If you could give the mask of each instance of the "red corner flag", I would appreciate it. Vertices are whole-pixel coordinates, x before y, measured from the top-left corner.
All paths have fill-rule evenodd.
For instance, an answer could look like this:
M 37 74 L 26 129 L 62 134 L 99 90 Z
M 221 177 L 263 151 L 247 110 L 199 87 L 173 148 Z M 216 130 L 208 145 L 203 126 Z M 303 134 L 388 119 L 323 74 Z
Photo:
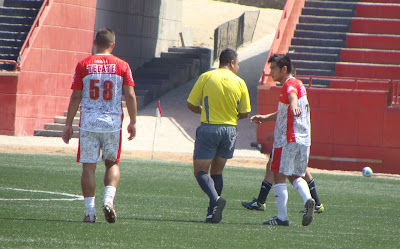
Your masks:
M 160 101 L 159 99 L 157 106 L 156 112 L 156 116 L 160 118 L 161 120 L 162 115 L 161 104 L 160 106 Z

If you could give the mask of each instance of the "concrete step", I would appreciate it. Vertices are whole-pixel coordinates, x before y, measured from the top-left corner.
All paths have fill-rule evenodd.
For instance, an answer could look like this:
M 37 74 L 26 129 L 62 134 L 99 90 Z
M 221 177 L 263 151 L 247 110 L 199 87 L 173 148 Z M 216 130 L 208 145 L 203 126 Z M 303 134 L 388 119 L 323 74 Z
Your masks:
M 296 68 L 296 75 L 310 75 L 327 76 L 335 76 L 335 71 L 333 70 L 316 69 L 312 69 Z
M 317 79 L 313 78 L 311 83 L 312 87 L 329 88 L 330 86 L 330 80 L 328 79 Z M 309 87 L 309 78 L 300 78 L 302 77 L 298 78 L 298 79 L 302 80 L 303 84 L 307 87 Z
M 18 47 L 2 46 L 0 46 L 0 54 L 18 54 L 20 50 L 20 48 Z
M 77 111 L 76 115 L 74 116 L 77 117 L 79 118 L 80 116 L 80 111 Z M 67 116 L 68 111 L 64 111 L 64 117 L 68 117 Z
M 355 11 L 352 9 L 336 9 L 316 8 L 311 8 L 305 7 L 307 8 L 303 8 L 301 14 L 304 15 L 315 16 L 334 17 L 354 17 Z
M 170 52 L 166 53 L 167 52 L 162 52 L 160 57 L 163 58 L 171 59 L 184 58 L 196 59 L 200 60 L 200 73 L 206 72 L 210 67 L 209 64 L 204 62 L 208 60 L 207 58 L 207 55 L 195 53 L 174 52 Z
M 320 61 L 314 61 L 296 60 L 291 60 L 293 64 L 294 64 L 296 68 L 309 69 L 314 69 L 331 70 L 335 70 L 336 62 Z
M 155 67 L 157 66 L 166 67 L 163 65 L 174 65 L 184 67 L 189 67 L 189 75 L 192 79 L 193 78 L 200 74 L 200 59 L 182 58 L 155 58 L 149 62 L 145 63 L 144 66 L 150 65 Z
M 24 24 L 26 25 L 18 24 L 0 23 L 0 31 L 4 31 L 19 32 L 29 32 L 31 25 Z
M 43 0 L 4 0 L 4 6 L 7 7 L 14 7 L 31 8 L 38 8 L 40 9 L 43 3 Z
M 39 10 L 40 9 L 32 8 L 25 8 L 7 7 L 0 7 L 0 15 L 11 16 L 19 16 L 32 17 L 36 17 Z
M 1 53 L 0 55 L 0 59 L 9 60 L 17 60 L 18 56 L 18 54 L 7 54 Z
M 27 25 L 32 25 L 36 17 L 32 17 L 16 16 L 8 16 L 0 15 L 0 23 L 18 24 Z
M 44 128 L 46 129 L 44 130 L 52 130 L 59 131 L 63 131 L 64 127 L 64 124 L 52 123 L 46 123 Z M 74 131 L 79 131 L 79 126 L 77 125 L 73 125 L 72 127 Z
M 14 71 L 15 67 L 14 64 L 6 63 L 4 63 L 0 62 L 0 71 Z
M 205 72 L 206 71 L 211 67 L 212 63 L 213 56 L 212 51 L 211 49 L 202 47 L 172 47 L 168 49 L 168 52 L 177 53 L 197 54 L 201 54 L 200 60 L 201 72 Z
M 63 131 L 53 130 L 45 130 L 35 129 L 34 132 L 34 136 L 54 137 L 62 137 Z M 79 132 L 74 132 L 72 137 L 75 138 L 79 138 Z
M 54 120 L 54 123 L 61 124 L 65 124 L 66 122 L 66 117 L 60 116 L 56 116 Z M 79 125 L 80 118 L 76 118 L 78 117 L 74 118 L 73 123 L 73 125 Z
M 5 46 L 16 47 L 14 46 L 22 47 L 24 41 L 20 40 L 4 39 L 0 39 L 0 46 Z
M 339 62 L 340 60 L 340 55 L 338 54 L 332 54 L 312 53 L 308 53 L 292 52 L 288 52 L 287 54 L 291 60 L 295 60 L 314 61 L 322 61 L 335 62 Z
M 291 45 L 302 46 L 307 46 L 326 47 L 336 47 L 341 48 L 346 46 L 346 44 L 345 40 L 340 40 L 334 39 L 336 40 L 310 38 L 303 38 L 293 37 L 291 41 Z
M 356 5 L 358 1 L 350 2 L 328 1 L 320 1 L 316 0 L 318 1 L 305 1 L 305 5 L 304 7 L 310 8 L 314 8 L 339 9 L 348 9 L 355 10 L 356 6 Z
M 296 30 L 304 30 L 315 31 L 334 32 L 342 32 L 347 33 L 345 32 L 350 32 L 350 27 L 346 25 L 334 24 L 319 24 L 311 23 L 313 24 L 305 23 L 300 23 L 296 25 Z
M 289 51 L 292 52 L 307 53 L 326 54 L 340 54 L 341 48 L 329 47 L 320 47 L 304 46 L 300 46 L 293 45 L 289 46 Z
M 305 15 L 301 15 L 299 18 L 299 23 L 306 23 L 325 24 L 336 24 L 350 26 L 351 22 L 351 18 L 349 17 L 341 17 L 343 18 L 337 17 L 327 17 L 315 16 Z
M 346 38 L 346 33 L 332 32 L 315 31 L 301 30 L 295 30 L 294 35 L 294 37 L 305 38 L 316 38 L 320 39 L 339 40 L 345 40 Z
M 0 31 L 0 39 L 8 39 L 21 40 L 25 40 L 26 37 L 28 33 L 26 32 L 16 32 L 4 31 Z

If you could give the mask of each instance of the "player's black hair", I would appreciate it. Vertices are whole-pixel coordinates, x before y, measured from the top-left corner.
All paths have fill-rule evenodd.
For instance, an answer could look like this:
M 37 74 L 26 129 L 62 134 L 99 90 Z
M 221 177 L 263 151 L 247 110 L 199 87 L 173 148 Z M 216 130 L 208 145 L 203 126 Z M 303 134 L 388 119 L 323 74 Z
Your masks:
M 290 59 L 287 55 L 283 54 L 274 54 L 269 58 L 268 63 L 275 62 L 276 62 L 279 68 L 282 69 L 285 65 L 287 68 L 287 72 L 290 73 L 292 72 L 292 64 Z
M 230 64 L 232 60 L 236 62 L 238 55 L 236 51 L 232 49 L 228 48 L 224 50 L 223 50 L 220 55 L 219 59 L 220 65 L 225 66 Z
M 102 49 L 106 49 L 110 47 L 115 41 L 115 35 L 114 31 L 108 28 L 103 28 L 99 30 L 96 35 L 95 42 L 98 48 Z

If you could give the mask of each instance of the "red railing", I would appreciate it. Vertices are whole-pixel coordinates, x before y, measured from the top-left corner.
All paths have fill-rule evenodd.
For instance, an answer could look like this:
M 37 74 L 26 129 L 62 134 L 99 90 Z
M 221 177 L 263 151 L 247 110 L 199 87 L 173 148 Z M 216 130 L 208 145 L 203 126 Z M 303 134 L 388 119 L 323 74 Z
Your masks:
M 39 11 L 33 24 L 32 25 L 30 30 L 26 37 L 25 41 L 22 46 L 20 52 L 19 52 L 17 61 L 15 60 L 0 60 L 0 63 L 5 63 L 14 64 L 14 71 L 20 70 L 22 56 L 26 48 L 29 47 L 29 42 L 33 32 L 36 27 L 39 26 L 39 20 L 45 8 L 45 7 L 49 5 L 49 0 L 44 0 L 44 1 Z
M 312 80 L 315 79 L 341 80 L 352 81 L 354 81 L 355 86 L 353 87 L 355 88 L 345 88 L 347 89 L 360 90 L 358 87 L 358 83 L 363 82 L 367 82 L 386 83 L 388 84 L 387 88 L 383 90 L 388 92 L 388 106 L 390 106 L 394 104 L 400 104 L 399 93 L 400 95 L 400 80 L 396 79 L 387 79 L 365 78 L 346 77 L 332 76 L 327 76 L 307 75 L 296 75 L 296 78 L 308 79 L 308 88 L 312 87 Z M 264 76 L 266 77 L 271 76 L 270 74 L 265 74 Z M 373 89 L 366 89 L 369 90 L 373 91 Z
M 49 2 L 49 0 L 44 0 L 44 1 L 41 8 L 40 9 L 34 22 L 32 25 L 30 30 L 26 38 L 24 43 L 23 44 L 19 53 L 19 57 L 18 59 L 20 63 L 23 53 L 28 46 L 29 48 L 29 42 L 33 32 L 36 27 L 39 26 L 39 20 L 43 12 L 45 7 L 48 6 Z

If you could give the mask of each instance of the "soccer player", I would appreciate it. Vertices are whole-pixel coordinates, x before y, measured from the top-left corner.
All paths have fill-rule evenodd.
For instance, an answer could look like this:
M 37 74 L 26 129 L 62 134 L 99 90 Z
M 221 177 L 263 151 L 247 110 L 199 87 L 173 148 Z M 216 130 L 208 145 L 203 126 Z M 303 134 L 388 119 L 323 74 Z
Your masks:
M 105 172 L 104 179 L 105 191 L 103 201 L 103 212 L 108 223 L 114 223 L 118 217 L 114 208 L 114 199 L 120 176 L 119 161 L 120 161 L 123 112 L 122 107 L 122 90 L 124 90 L 126 104 L 130 120 L 127 128 L 129 135 L 128 140 L 132 140 L 136 135 L 136 122 L 137 108 L 133 77 L 128 63 L 111 54 L 115 44 L 115 34 L 112 30 L 105 28 L 98 31 L 94 43 L 97 53 L 79 62 L 76 67 L 75 74 L 71 88 L 73 91 L 70 99 L 67 116 L 62 138 L 64 142 L 68 143 L 73 134 L 72 125 L 74 117 L 80 105 L 80 134 L 77 161 L 82 163 L 81 185 L 85 204 L 86 212 L 83 222 L 94 223 L 96 219 L 95 198 L 95 173 L 96 165 L 100 158 L 100 151 L 102 151 L 102 159 L 105 163 Z
M 277 112 L 263 115 L 256 115 L 251 117 L 251 121 L 259 124 L 268 121 L 276 121 L 274 133 L 274 142 L 271 163 L 271 171 L 274 172 L 274 183 L 273 187 L 278 210 L 278 215 L 269 220 L 264 222 L 265 225 L 276 225 L 289 226 L 289 221 L 287 215 L 287 205 L 288 195 L 286 183 L 286 178 L 288 179 L 301 196 L 306 210 L 302 220 L 302 225 L 307 226 L 311 223 L 314 217 L 315 201 L 311 196 L 307 183 L 302 177 L 305 175 L 309 157 L 309 151 L 311 144 L 311 134 L 310 111 L 306 89 L 301 81 L 293 77 L 291 73 L 291 62 L 288 56 L 280 54 L 274 54 L 269 59 L 272 79 L 281 83 L 283 87 L 280 95 Z
M 195 84 L 187 100 L 187 106 L 193 112 L 201 115 L 200 121 L 201 125 L 197 128 L 193 159 L 194 171 L 194 175 L 200 187 L 209 196 L 209 205 L 206 217 L 206 222 L 215 223 L 219 223 L 222 218 L 222 212 L 227 201 L 220 196 L 223 188 L 223 178 L 222 173 L 227 160 L 233 157 L 234 149 L 237 136 L 237 120 L 247 118 L 251 110 L 248 90 L 244 80 L 236 75 L 239 69 L 239 60 L 238 55 L 233 49 L 227 49 L 221 52 L 219 59 L 219 68 L 202 74 Z
M 266 166 L 266 171 L 264 179 L 262 182 L 258 197 L 253 199 L 253 201 L 247 202 L 242 202 L 242 206 L 250 210 L 265 211 L 266 209 L 266 200 L 274 182 L 274 174 L 271 170 L 272 155 L 271 154 Z M 307 167 L 304 179 L 305 179 L 308 185 L 312 197 L 315 201 L 315 213 L 322 213 L 324 210 L 324 206 L 320 201 L 318 197 L 316 188 L 314 180 L 308 168 Z M 274 139 L 269 137 L 266 139 L 271 141 Z M 304 210 L 300 211 L 304 213 Z

